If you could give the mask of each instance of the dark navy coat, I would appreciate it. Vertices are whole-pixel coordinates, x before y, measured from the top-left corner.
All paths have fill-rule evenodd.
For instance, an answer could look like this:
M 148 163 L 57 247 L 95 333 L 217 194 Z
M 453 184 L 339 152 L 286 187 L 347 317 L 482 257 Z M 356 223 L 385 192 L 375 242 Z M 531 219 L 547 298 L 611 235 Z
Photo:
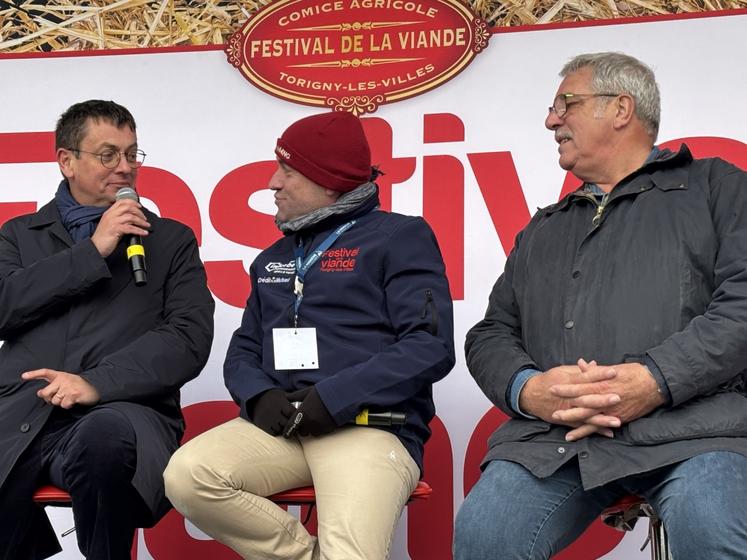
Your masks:
M 98 390 L 102 401 L 96 406 L 116 408 L 128 416 L 136 431 L 138 460 L 133 483 L 157 519 L 169 507 L 163 491 L 162 473 L 184 430 L 179 398 L 179 387 L 199 374 L 209 355 L 213 332 L 213 305 L 194 235 L 185 225 L 144 211 L 153 228 L 144 241 L 148 270 L 148 285 L 135 287 L 122 242 L 108 258 L 102 258 L 89 238 L 74 244 L 61 222 L 53 200 L 36 213 L 9 220 L 0 230 L 0 337 L 3 341 L 0 358 L 0 486 L 18 458 L 43 427 L 53 408 L 35 395 L 47 382 L 20 380 L 23 371 L 48 368 L 80 374 Z
M 405 426 L 392 429 L 422 469 L 423 445 L 430 435 L 428 424 L 434 415 L 432 384 L 445 376 L 454 365 L 452 302 L 441 254 L 432 231 L 423 219 L 372 209 L 379 203 L 375 196 L 350 215 L 334 217 L 297 234 L 287 235 L 260 254 L 251 266 L 252 291 L 241 324 L 231 340 L 224 367 L 226 385 L 245 416 L 245 401 L 273 387 L 290 391 L 314 385 L 338 426 L 352 421 L 362 409 L 402 411 L 408 416 Z M 292 327 L 294 302 L 294 249 L 300 239 L 306 255 L 316 248 L 337 226 L 355 217 L 358 221 L 336 241 L 307 274 L 299 314 L 299 327 L 316 327 L 320 368 L 290 371 L 274 369 L 273 329 Z

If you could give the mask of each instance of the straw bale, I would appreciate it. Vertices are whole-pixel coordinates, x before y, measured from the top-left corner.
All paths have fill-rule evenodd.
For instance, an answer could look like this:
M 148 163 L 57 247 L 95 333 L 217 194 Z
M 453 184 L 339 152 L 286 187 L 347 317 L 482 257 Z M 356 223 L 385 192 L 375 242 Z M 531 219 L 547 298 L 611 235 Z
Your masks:
M 272 0 L 242 0 L 235 2 L 220 0 L 91 0 L 78 4 L 70 0 L 0 0 L 0 52 L 22 52 L 64 50 L 83 50 L 162 46 L 221 44 L 255 12 Z M 582 21 L 747 8 L 747 0 L 468 0 L 475 11 L 492 25 L 505 27 L 510 26 Z

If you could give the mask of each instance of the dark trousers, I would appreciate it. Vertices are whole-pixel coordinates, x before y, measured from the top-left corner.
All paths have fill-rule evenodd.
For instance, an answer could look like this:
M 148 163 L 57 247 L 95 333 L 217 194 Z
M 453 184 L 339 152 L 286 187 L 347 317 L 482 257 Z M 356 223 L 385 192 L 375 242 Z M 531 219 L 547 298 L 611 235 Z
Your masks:
M 134 429 L 125 415 L 118 411 L 103 407 L 93 409 L 85 413 L 56 409 L 40 433 L 21 456 L 0 490 L 0 558 L 4 560 L 38 560 L 46 558 L 61 550 L 46 515 L 32 500 L 33 491 L 43 482 L 50 482 L 70 492 L 79 550 L 90 560 L 129 560 L 135 527 L 146 524 L 150 515 L 142 499 L 131 484 L 137 461 Z

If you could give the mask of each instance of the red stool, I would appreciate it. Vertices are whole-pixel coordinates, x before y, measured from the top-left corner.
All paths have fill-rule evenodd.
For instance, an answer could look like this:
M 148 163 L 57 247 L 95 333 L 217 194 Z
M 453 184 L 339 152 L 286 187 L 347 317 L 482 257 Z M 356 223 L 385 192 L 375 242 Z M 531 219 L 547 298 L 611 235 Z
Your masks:
M 314 506 L 316 500 L 314 486 L 307 486 L 292 489 L 269 496 L 269 499 L 280 505 L 295 505 L 299 506 L 304 505 Z M 32 498 L 35 502 L 45 506 L 69 506 L 71 502 L 71 497 L 67 492 L 53 485 L 44 485 L 37 489 Z M 419 481 L 415 489 L 409 498 L 408 503 L 414 500 L 423 500 L 429 498 L 433 491 L 432 489 L 425 481 Z M 312 510 L 310 508 L 304 523 L 307 522 Z
M 292 489 L 267 497 L 275 503 L 281 505 L 295 506 L 306 505 L 310 506 L 308 511 L 302 522 L 305 525 L 309 520 L 316 502 L 314 486 L 306 486 Z M 432 494 L 433 490 L 425 481 L 419 481 L 415 489 L 409 498 L 408 503 L 414 500 L 425 500 Z
M 635 495 L 628 495 L 621 498 L 614 504 L 603 511 L 600 519 L 606 524 L 620 531 L 631 531 L 640 516 L 649 518 L 648 536 L 641 549 L 642 550 L 650 543 L 652 560 L 672 560 L 664 525 L 658 515 L 644 499 Z
M 308 486 L 288 490 L 268 497 L 274 502 L 283 505 L 305 505 L 315 503 L 315 494 L 313 486 Z M 53 485 L 46 485 L 37 489 L 33 496 L 33 500 L 38 503 L 44 505 L 53 505 L 69 506 L 71 502 L 71 497 L 67 492 Z M 427 499 L 432 493 L 432 489 L 425 481 L 420 481 L 410 497 L 409 501 L 420 499 Z
M 316 503 L 314 486 L 306 486 L 292 489 L 267 497 L 274 502 L 281 505 L 308 505 Z M 419 481 L 417 486 L 409 498 L 408 503 L 414 500 L 421 499 L 427 499 L 433 492 L 432 488 L 424 481 Z

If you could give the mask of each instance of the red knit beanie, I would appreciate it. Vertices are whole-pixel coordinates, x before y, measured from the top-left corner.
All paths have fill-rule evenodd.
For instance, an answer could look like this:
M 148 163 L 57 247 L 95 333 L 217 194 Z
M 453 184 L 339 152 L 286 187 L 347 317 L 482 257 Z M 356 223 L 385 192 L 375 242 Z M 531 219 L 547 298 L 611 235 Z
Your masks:
M 359 118 L 348 112 L 331 112 L 311 116 L 301 119 L 289 126 L 278 140 L 275 152 L 279 160 L 293 168 L 309 179 L 323 187 L 341 192 L 347 192 L 370 180 L 371 174 L 371 162 L 370 149 Z

